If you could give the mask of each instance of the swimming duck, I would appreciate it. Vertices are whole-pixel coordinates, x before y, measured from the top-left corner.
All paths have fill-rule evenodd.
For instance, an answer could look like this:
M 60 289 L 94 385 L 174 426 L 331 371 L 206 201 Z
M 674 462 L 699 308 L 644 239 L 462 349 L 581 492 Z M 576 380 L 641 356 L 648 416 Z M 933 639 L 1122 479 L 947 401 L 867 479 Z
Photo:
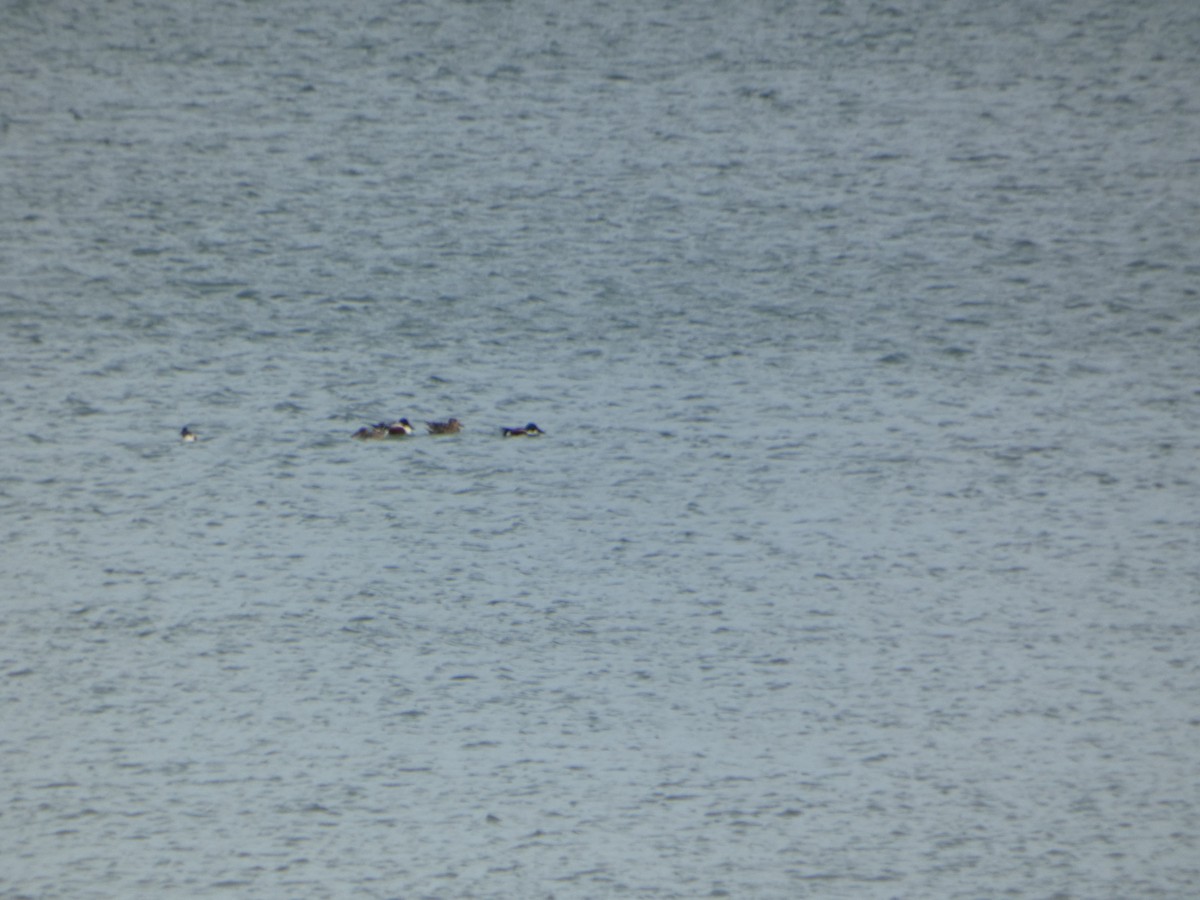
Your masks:
M 388 437 L 389 432 L 387 423 L 382 423 L 374 425 L 362 427 L 352 434 L 352 438 L 363 440 L 382 439 Z
M 191 431 L 189 427 L 185 425 L 181 428 L 180 437 L 183 442 L 194 442 L 198 440 L 198 436 L 193 432 Z
M 368 426 L 364 426 L 355 432 L 352 437 L 363 440 L 380 439 L 391 437 L 401 437 L 413 434 L 413 427 L 405 417 L 391 422 L 381 422 Z
M 462 424 L 457 418 L 452 418 L 445 422 L 426 422 L 430 434 L 452 434 L 461 431 Z
M 502 428 L 502 435 L 505 437 L 530 436 L 542 435 L 546 433 L 534 423 L 530 422 L 525 427 L 511 428 Z

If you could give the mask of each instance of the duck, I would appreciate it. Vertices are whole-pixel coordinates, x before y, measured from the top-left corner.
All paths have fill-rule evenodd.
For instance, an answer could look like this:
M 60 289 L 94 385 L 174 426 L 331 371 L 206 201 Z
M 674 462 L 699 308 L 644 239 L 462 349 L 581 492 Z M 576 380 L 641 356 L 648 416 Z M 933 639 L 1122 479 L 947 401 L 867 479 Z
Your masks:
M 430 434 L 454 434 L 461 430 L 462 424 L 457 418 L 451 418 L 445 422 L 426 422 Z
M 189 427 L 185 425 L 181 428 L 180 435 L 180 439 L 184 442 L 194 442 L 198 440 L 198 437 L 195 433 L 191 431 Z
M 534 423 L 531 422 L 523 427 L 510 428 L 506 427 L 502 428 L 502 436 L 507 437 L 530 436 L 543 435 L 546 433 Z
M 358 429 L 352 436 L 357 439 L 365 440 L 407 436 L 413 434 L 413 426 L 405 417 L 391 422 L 381 422 Z
M 389 432 L 387 423 L 380 423 L 375 425 L 361 427 L 350 436 L 355 439 L 363 440 L 382 439 L 388 437 Z

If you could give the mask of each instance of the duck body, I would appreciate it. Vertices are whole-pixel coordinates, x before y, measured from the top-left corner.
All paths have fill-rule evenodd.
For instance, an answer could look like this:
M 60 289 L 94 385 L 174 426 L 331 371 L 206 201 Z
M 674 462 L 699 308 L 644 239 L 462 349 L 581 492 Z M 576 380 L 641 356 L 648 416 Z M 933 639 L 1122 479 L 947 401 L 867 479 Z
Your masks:
M 181 442 L 195 442 L 199 439 L 195 433 L 191 431 L 189 427 L 185 425 L 181 428 L 180 435 Z
M 362 427 L 352 434 L 353 439 L 368 440 L 384 439 L 390 437 L 403 437 L 413 434 L 413 427 L 405 417 L 392 422 L 381 422 L 371 425 Z
M 507 437 L 534 436 L 546 434 L 534 423 L 531 422 L 522 427 L 512 428 L 502 428 L 502 436 Z
M 383 424 L 368 426 L 363 426 L 351 435 L 353 439 L 364 440 L 374 440 L 388 438 L 388 426 Z
M 443 422 L 426 422 L 427 427 L 430 434 L 452 434 L 457 433 L 462 429 L 462 424 L 457 418 L 451 418 L 447 421 Z

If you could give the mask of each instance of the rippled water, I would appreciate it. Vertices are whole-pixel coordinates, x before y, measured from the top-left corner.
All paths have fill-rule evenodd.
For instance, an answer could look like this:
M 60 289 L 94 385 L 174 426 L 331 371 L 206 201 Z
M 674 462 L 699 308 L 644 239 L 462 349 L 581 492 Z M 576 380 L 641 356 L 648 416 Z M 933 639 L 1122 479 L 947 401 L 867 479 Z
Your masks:
M 0 603 L 0 897 L 1191 897 L 1200 881 L 1197 715 L 1200 468 L 1200 115 L 1200 14 L 1191 3 L 558 3 L 431 0 L 411 3 L 6 3 L 0 10 L 0 491 L 4 596 Z M 397 417 L 464 420 L 456 436 L 352 442 L 359 425 Z M 506 441 L 499 428 L 534 420 L 546 437 Z

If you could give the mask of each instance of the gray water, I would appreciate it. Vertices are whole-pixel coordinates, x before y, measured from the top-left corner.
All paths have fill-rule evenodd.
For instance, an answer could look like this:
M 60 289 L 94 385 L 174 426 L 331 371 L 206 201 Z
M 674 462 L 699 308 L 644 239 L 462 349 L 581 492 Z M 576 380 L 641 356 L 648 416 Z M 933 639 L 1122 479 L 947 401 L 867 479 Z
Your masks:
M 0 5 L 0 898 L 1193 897 L 1200 886 L 1200 604 L 1200 8 L 1188 0 L 1068 2 L 338 2 L 78 2 Z M 397 417 L 464 420 L 460 435 L 357 443 L 359 425 Z M 506 441 L 498 429 L 533 420 L 547 436 Z

